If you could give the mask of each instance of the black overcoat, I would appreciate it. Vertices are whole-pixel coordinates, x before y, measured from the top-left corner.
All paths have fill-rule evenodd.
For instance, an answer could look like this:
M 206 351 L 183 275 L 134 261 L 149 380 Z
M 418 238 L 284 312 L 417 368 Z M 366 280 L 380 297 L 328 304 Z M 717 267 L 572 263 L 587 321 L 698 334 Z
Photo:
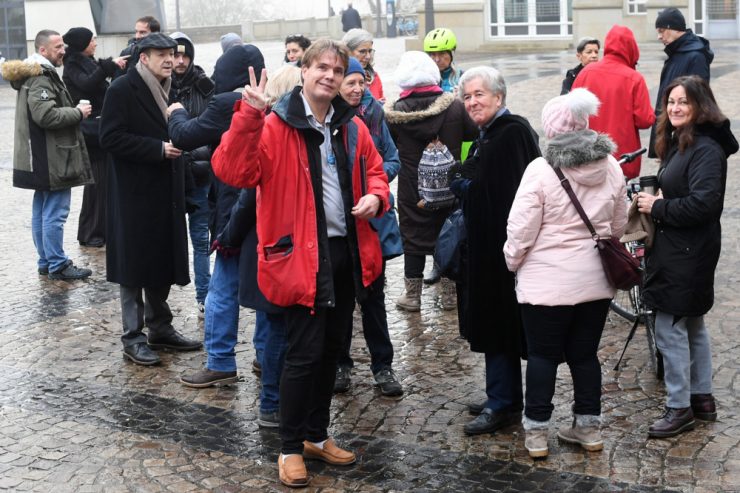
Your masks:
M 656 224 L 653 246 L 647 257 L 647 275 L 643 296 L 646 304 L 655 309 L 678 316 L 701 316 L 709 311 L 714 302 L 714 275 L 721 249 L 721 231 L 720 218 L 723 208 L 727 170 L 727 157 L 738 150 L 738 145 L 731 133 L 728 120 L 721 128 L 699 127 L 695 142 L 682 153 L 675 147 L 671 149 L 662 163 L 659 172 L 659 184 L 664 200 L 655 200 L 651 214 Z
M 189 283 L 187 235 L 184 201 L 184 172 L 181 160 L 164 159 L 163 154 L 163 143 L 169 140 L 167 123 L 148 88 L 137 71 L 133 68 L 127 74 L 116 79 L 107 91 L 101 118 L 101 146 L 112 155 L 112 163 L 108 179 L 109 189 L 107 244 L 107 280 L 129 287 L 161 287 L 175 284 L 184 285 Z
M 471 148 L 470 156 L 462 166 L 475 166 L 476 173 L 463 196 L 463 209 L 468 236 L 467 265 L 463 286 L 466 305 L 460 314 L 462 335 L 468 340 L 472 351 L 488 353 L 504 353 L 513 357 L 525 356 L 519 308 L 515 292 L 514 275 L 507 268 L 503 253 L 503 247 L 507 237 L 507 219 L 523 174 L 529 163 L 541 155 L 538 145 L 538 136 L 524 117 L 506 113 L 494 120 L 485 133 Z

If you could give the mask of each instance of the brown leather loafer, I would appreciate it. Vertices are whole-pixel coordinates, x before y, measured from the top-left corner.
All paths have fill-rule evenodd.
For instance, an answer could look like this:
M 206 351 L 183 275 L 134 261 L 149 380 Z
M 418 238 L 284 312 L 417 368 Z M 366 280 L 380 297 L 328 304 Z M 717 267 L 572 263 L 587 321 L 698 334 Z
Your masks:
M 648 436 L 651 438 L 666 438 L 676 436 L 685 431 L 692 430 L 695 425 L 694 416 L 691 407 L 685 408 L 674 408 L 666 407 L 665 411 L 662 417 L 649 427 Z
M 329 437 L 324 444 L 323 449 L 317 447 L 309 441 L 304 441 L 304 448 L 303 457 L 310 459 L 317 459 L 332 465 L 337 465 L 341 466 L 353 464 L 356 460 L 355 453 L 339 448 L 333 439 Z
M 712 394 L 692 394 L 690 397 L 690 404 L 695 418 L 705 421 L 716 421 L 717 417 L 716 406 L 715 400 Z
M 296 488 L 308 486 L 308 473 L 302 456 L 297 454 L 291 454 L 283 460 L 283 454 L 280 454 L 278 458 L 279 478 L 281 483 L 286 486 Z

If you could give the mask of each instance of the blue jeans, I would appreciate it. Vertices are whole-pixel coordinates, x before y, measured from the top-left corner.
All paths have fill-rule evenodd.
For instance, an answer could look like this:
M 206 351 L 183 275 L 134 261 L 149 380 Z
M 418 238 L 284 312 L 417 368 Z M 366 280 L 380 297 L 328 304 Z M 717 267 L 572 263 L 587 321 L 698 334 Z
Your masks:
M 211 275 L 210 270 L 209 250 L 210 246 L 209 237 L 209 219 L 210 215 L 208 199 L 208 192 L 210 184 L 193 188 L 189 193 L 191 200 L 198 208 L 193 212 L 189 214 L 189 230 L 193 251 L 193 266 L 195 279 L 196 299 L 199 302 L 204 302 L 208 292 Z
M 287 328 L 283 314 L 271 314 L 264 312 L 256 311 L 256 322 L 255 335 L 259 330 L 265 334 L 265 341 L 259 361 L 262 369 L 261 378 L 262 387 L 260 394 L 260 410 L 264 413 L 271 413 L 279 410 L 279 384 L 283 368 L 285 354 L 287 346 Z
M 256 322 L 252 340 L 255 351 L 255 360 L 262 366 L 262 359 L 268 338 L 268 332 L 270 328 L 270 324 L 263 318 L 261 322 L 261 315 L 266 317 L 267 314 L 256 310 Z
M 70 210 L 71 196 L 71 188 L 57 191 L 35 191 L 32 206 L 32 237 L 39 256 L 38 263 L 38 269 L 48 268 L 49 272 L 55 272 L 64 268 L 68 261 L 63 246 L 63 238 L 64 226 Z
M 204 344 L 207 354 L 207 368 L 214 371 L 236 371 L 235 347 L 237 343 L 239 310 L 238 298 L 239 280 L 239 266 L 238 257 L 226 258 L 217 252 L 214 269 L 205 303 L 205 324 Z

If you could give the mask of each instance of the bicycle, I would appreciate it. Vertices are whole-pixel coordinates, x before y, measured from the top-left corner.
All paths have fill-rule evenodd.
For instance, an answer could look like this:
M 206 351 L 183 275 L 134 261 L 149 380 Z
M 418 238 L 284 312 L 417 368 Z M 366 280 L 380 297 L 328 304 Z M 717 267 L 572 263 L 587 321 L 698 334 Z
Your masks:
M 637 327 L 641 324 L 645 325 L 651 363 L 658 379 L 663 379 L 664 371 L 662 356 L 656 344 L 655 335 L 655 313 L 645 305 L 642 296 L 646 273 L 645 244 L 641 241 L 625 242 L 625 246 L 632 255 L 639 260 L 642 272 L 640 283 L 629 290 L 618 290 L 611 302 L 610 307 L 613 312 L 632 323 L 631 328 L 618 362 L 613 369 L 618 370 L 628 345 L 636 333 Z M 640 190 L 639 178 L 635 178 L 627 181 L 627 189 L 628 201 L 630 204 L 633 198 Z M 637 151 L 622 155 L 619 161 L 620 165 L 631 162 L 637 157 L 645 153 L 647 149 L 643 148 Z

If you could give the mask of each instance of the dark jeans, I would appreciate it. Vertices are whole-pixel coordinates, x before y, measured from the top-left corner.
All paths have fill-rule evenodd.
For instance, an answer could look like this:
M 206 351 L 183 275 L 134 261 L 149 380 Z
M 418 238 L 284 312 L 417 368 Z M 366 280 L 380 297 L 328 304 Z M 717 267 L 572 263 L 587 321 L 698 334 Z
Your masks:
M 485 353 L 486 377 L 486 387 L 487 401 L 485 407 L 495 411 L 514 412 L 521 411 L 523 395 L 521 371 L 521 362 L 519 357 L 514 357 L 501 353 Z
M 422 278 L 425 265 L 426 257 L 425 255 L 408 254 L 404 254 L 404 274 L 407 279 L 417 279 Z
M 385 282 L 385 262 L 383 262 L 383 270 L 381 274 L 373 283 L 367 298 L 361 304 L 363 334 L 371 356 L 371 370 L 373 374 L 385 368 L 391 368 L 394 354 L 393 347 L 390 339 L 385 304 L 384 286 Z M 349 319 L 345 334 L 345 340 L 339 356 L 338 367 L 352 368 L 354 363 L 350 355 L 351 342 L 353 329 L 353 320 Z
M 170 286 L 152 288 L 128 287 L 120 285 L 122 323 L 124 332 L 121 338 L 124 348 L 140 342 L 147 342 L 147 337 L 142 331 L 145 323 L 148 328 L 149 334 L 153 337 L 165 336 L 174 333 L 174 329 L 171 324 L 173 317 L 172 313 L 168 305 L 167 300 L 170 290 Z
M 308 307 L 297 305 L 287 308 L 284 315 L 288 333 L 283 371 L 280 383 L 280 433 L 283 454 L 302 453 L 304 440 L 319 442 L 328 438 L 327 432 L 338 356 L 344 341 L 347 323 L 351 323 L 355 300 L 354 286 L 352 272 L 353 267 L 348 244 L 345 238 L 330 238 L 329 245 L 336 304 L 334 308 L 316 307 L 315 311 Z
M 526 374 L 525 414 L 528 418 L 538 421 L 549 421 L 553 408 L 552 399 L 554 394 L 557 368 L 564 355 L 572 376 L 574 391 L 573 414 L 588 415 L 601 415 L 601 369 L 597 354 L 597 350 L 611 300 L 603 299 L 570 306 L 546 306 L 523 304 L 521 310 L 528 350 L 528 362 Z

